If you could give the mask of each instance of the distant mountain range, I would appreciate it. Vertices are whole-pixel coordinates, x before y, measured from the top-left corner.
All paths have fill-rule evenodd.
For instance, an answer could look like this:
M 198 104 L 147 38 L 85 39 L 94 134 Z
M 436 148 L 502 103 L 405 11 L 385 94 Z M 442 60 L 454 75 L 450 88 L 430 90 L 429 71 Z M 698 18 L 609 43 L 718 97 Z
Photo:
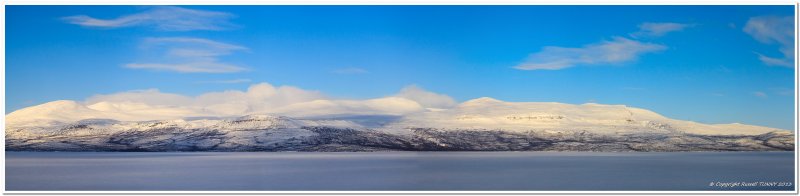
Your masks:
M 96 107 L 112 107 L 108 105 L 95 105 L 87 107 L 73 101 L 56 101 L 15 111 L 6 116 L 6 150 L 13 151 L 789 151 L 794 149 L 794 136 L 791 131 L 765 127 L 740 124 L 717 124 L 713 125 L 670 119 L 651 111 L 619 105 L 543 103 L 531 102 L 505 102 L 489 98 L 480 98 L 465 102 L 448 109 L 428 109 L 423 112 L 401 115 L 384 115 L 342 114 L 322 116 L 307 116 L 294 118 L 285 116 L 253 114 L 237 117 L 189 117 L 170 120 L 134 120 L 111 112 L 97 113 Z M 137 108 L 133 105 L 113 105 L 113 108 Z

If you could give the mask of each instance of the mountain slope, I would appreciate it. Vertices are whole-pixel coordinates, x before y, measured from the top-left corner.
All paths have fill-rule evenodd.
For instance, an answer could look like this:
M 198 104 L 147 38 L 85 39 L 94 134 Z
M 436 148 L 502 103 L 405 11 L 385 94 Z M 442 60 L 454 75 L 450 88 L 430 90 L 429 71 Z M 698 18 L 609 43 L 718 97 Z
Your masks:
M 519 103 L 505 102 L 489 98 L 481 98 L 468 101 L 449 109 L 430 109 L 424 112 L 387 118 L 367 115 L 311 116 L 296 118 L 267 115 L 250 115 L 239 117 L 171 117 L 181 115 L 180 110 L 127 103 L 98 103 L 88 106 L 68 101 L 57 101 L 13 112 L 6 117 L 6 149 L 11 150 L 54 151 L 360 151 L 393 150 L 433 151 L 450 150 L 483 150 L 488 151 L 511 150 L 562 151 L 759 151 L 790 150 L 794 148 L 794 135 L 789 131 L 765 127 L 739 124 L 710 125 L 693 122 L 670 119 L 651 111 L 619 105 L 543 103 Z M 155 111 L 164 114 L 145 121 L 147 115 L 131 116 L 140 110 L 144 114 Z M 127 110 L 122 116 L 117 110 Z
M 489 98 L 480 98 L 465 102 L 452 109 L 442 111 L 426 112 L 422 114 L 409 116 L 397 126 L 413 126 L 447 128 L 462 128 L 497 129 L 520 131 L 533 130 L 588 130 L 595 133 L 626 133 L 649 132 L 680 132 L 694 134 L 733 135 L 754 135 L 783 130 L 771 128 L 738 124 L 708 125 L 692 122 L 669 119 L 654 112 L 642 109 L 616 105 L 587 104 L 579 105 L 556 103 L 538 103 L 534 102 L 522 103 L 505 102 Z

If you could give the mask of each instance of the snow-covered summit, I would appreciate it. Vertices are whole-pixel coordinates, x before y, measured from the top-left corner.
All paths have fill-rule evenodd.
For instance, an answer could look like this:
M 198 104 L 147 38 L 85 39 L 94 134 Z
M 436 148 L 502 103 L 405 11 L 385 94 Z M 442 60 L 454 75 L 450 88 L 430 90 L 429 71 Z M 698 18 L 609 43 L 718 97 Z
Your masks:
M 300 118 L 271 114 L 250 114 L 239 116 L 193 117 L 188 118 L 173 114 L 146 116 L 148 112 L 171 109 L 167 106 L 151 106 L 134 103 L 97 103 L 86 106 L 77 102 L 59 101 L 17 111 L 7 116 L 6 135 L 6 149 L 13 150 L 56 151 L 308 151 L 439 150 L 492 150 L 594 151 L 759 151 L 790 150 L 794 148 L 793 134 L 789 131 L 742 124 L 727 124 L 713 125 L 670 119 L 648 110 L 620 105 L 544 103 L 538 102 L 506 102 L 489 98 L 479 98 L 445 109 L 430 110 L 399 116 L 379 116 L 365 115 Z
M 478 107 L 490 105 L 495 104 L 500 104 L 505 102 L 493 98 L 487 97 L 481 97 L 479 98 L 478 98 L 466 101 L 460 104 L 459 103 L 459 107 Z
M 765 127 L 737 124 L 710 125 L 687 121 L 670 119 L 652 111 L 621 105 L 606 105 L 593 103 L 577 105 L 551 102 L 506 102 L 491 98 L 483 97 L 467 101 L 450 110 L 430 111 L 421 114 L 405 116 L 402 120 L 392 125 L 396 127 L 432 127 L 452 129 L 498 129 L 519 131 L 540 130 L 584 130 L 601 133 L 669 132 L 678 132 L 700 134 L 731 135 L 741 134 L 754 135 L 783 130 Z
M 136 123 L 144 124 L 159 122 L 158 126 L 168 126 L 193 129 L 208 128 L 227 130 L 244 130 L 282 128 L 298 128 L 310 126 L 331 126 L 344 128 L 363 129 L 368 126 L 373 129 L 394 131 L 401 129 L 418 127 L 454 129 L 478 129 L 520 131 L 566 131 L 583 130 L 595 133 L 608 134 L 641 133 L 678 133 L 720 135 L 755 135 L 778 131 L 789 131 L 772 128 L 740 124 L 724 124 L 714 125 L 671 119 L 649 110 L 621 105 L 608 105 L 592 103 L 580 105 L 551 102 L 507 102 L 487 97 L 483 97 L 464 102 L 449 108 L 431 109 L 399 116 L 396 120 L 390 122 L 370 123 L 370 119 L 359 119 L 339 120 L 333 119 L 297 120 L 305 116 L 287 116 L 264 113 L 244 114 L 237 116 L 211 116 L 214 118 L 194 118 L 199 113 L 189 108 L 182 108 L 160 105 L 151 105 L 133 102 L 100 102 L 88 104 L 65 100 L 55 101 L 14 111 L 6 116 L 6 128 L 45 128 L 78 124 L 82 125 L 136 127 Z M 376 102 L 374 107 L 379 107 L 381 102 Z M 376 123 L 382 126 L 375 127 Z

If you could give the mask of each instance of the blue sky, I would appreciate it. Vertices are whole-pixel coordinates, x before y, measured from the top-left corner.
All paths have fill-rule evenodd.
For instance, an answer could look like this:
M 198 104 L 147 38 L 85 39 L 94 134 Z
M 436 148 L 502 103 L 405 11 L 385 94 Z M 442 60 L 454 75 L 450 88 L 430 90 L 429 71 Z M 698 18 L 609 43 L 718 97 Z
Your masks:
M 194 96 L 213 91 L 242 90 L 255 83 L 264 82 L 313 90 L 341 99 L 367 99 L 395 94 L 403 87 L 413 85 L 463 101 L 486 96 L 506 101 L 621 104 L 652 110 L 671 118 L 708 123 L 744 123 L 788 129 L 793 129 L 794 70 L 793 33 L 793 6 L 192 6 L 170 7 L 135 6 L 6 6 L 6 112 L 55 100 L 84 100 L 94 95 L 145 89 Z

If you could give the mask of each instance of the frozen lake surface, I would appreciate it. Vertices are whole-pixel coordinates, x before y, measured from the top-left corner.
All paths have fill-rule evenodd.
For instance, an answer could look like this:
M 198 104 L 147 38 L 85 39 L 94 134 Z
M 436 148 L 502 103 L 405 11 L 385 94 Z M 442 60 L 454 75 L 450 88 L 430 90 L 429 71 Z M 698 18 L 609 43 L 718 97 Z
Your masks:
M 194 190 L 246 191 L 257 190 L 635 190 L 794 190 L 794 184 L 780 184 L 794 182 L 793 152 L 698 152 L 650 153 L 545 152 L 370 152 L 348 153 L 282 152 L 6 152 L 6 189 L 10 191 L 37 190 Z M 724 187 L 738 183 L 736 187 Z

